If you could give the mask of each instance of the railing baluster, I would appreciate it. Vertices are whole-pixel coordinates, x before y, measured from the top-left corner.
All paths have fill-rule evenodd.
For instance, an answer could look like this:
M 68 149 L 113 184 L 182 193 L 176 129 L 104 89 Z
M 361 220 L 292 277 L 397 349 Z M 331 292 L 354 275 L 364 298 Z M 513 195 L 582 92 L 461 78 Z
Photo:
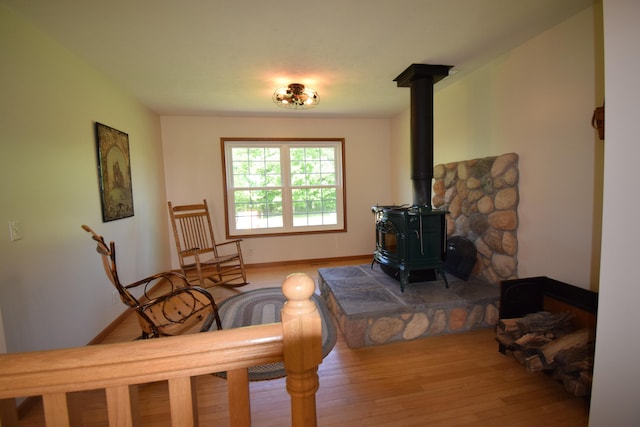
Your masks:
M 0 424 L 4 427 L 18 427 L 18 418 L 16 400 L 15 398 L 9 398 L 7 399 L 0 399 Z
M 67 402 L 66 393 L 64 392 L 57 392 L 53 393 L 47 393 L 42 396 L 46 426 L 66 427 L 70 426 Z
M 168 383 L 172 425 L 177 426 L 192 427 L 198 425 L 197 403 L 196 396 L 196 377 L 181 377 L 169 379 Z
M 108 414 L 109 425 L 113 427 L 131 427 L 140 425 L 137 396 L 137 386 L 120 385 L 122 386 L 110 387 L 106 387 L 106 395 Z
M 251 426 L 251 416 L 249 386 L 248 368 L 229 370 L 227 374 L 228 400 L 230 419 L 230 427 L 247 427 Z

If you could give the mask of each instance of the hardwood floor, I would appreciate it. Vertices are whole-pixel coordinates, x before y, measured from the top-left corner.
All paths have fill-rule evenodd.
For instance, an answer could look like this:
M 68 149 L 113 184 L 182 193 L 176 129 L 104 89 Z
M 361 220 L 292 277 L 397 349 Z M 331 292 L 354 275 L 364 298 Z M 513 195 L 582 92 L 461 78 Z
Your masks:
M 316 396 L 318 426 L 465 426 L 586 426 L 588 422 L 588 407 L 586 402 L 565 392 L 561 384 L 541 373 L 530 374 L 516 361 L 499 353 L 492 328 L 467 333 L 447 335 L 354 350 L 349 349 L 339 333 L 337 345 L 319 367 L 320 387 Z M 290 425 L 289 397 L 285 389 L 285 379 L 250 383 L 253 426 L 267 426 L 280 427 Z M 292 272 L 304 272 L 317 279 L 317 268 L 342 265 L 368 263 L 365 259 L 327 264 L 299 264 L 283 267 L 256 268 L 249 270 L 250 285 L 240 289 L 210 288 L 218 302 L 235 293 L 262 287 L 279 286 L 286 275 Z M 197 378 L 200 425 L 228 426 L 226 380 L 210 375 Z M 140 386 L 140 412 L 144 426 L 169 426 L 167 384 L 163 382 Z M 106 417 L 104 392 L 78 393 L 76 406 L 81 407 L 82 426 L 106 426 Z M 133 339 L 139 332 L 134 320 L 126 319 L 104 342 L 112 342 Z M 37 405 L 21 418 L 20 426 L 43 426 L 41 405 Z

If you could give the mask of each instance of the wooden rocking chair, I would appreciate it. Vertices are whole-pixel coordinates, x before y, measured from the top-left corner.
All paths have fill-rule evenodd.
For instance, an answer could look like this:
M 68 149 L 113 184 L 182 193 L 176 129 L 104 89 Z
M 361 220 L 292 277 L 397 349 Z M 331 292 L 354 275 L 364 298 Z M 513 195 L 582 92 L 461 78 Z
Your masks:
M 248 284 L 241 250 L 241 239 L 230 240 L 222 243 L 216 243 L 214 236 L 211 220 L 206 199 L 200 204 L 173 206 L 169 200 L 168 205 L 174 236 L 176 248 L 182 272 L 191 282 L 197 280 L 200 286 L 205 287 L 209 285 L 222 285 L 234 287 L 240 287 Z
M 207 332 L 215 320 L 218 331 L 222 328 L 217 306 L 211 294 L 207 291 L 199 287 L 191 286 L 187 279 L 184 275 L 174 272 L 165 272 L 156 274 L 125 286 L 121 284 L 117 273 L 115 243 L 111 241 L 108 246 L 102 237 L 86 225 L 82 225 L 83 229 L 92 235 L 92 239 L 97 242 L 97 252 L 101 255 L 105 272 L 111 282 L 118 292 L 123 303 L 136 313 L 139 324 L 142 330 L 141 339 L 154 338 L 181 334 L 196 326 L 200 322 L 204 322 L 199 332 Z M 129 290 L 143 285 L 143 295 L 142 300 L 138 300 Z

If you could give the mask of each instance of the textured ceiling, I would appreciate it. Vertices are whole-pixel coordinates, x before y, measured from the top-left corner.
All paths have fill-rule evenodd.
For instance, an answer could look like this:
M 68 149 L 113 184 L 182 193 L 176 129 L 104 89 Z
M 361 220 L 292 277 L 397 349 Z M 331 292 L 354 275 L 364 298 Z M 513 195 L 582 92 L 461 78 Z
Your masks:
M 160 0 L 0 0 L 77 55 L 108 76 L 158 114 L 218 115 L 391 117 L 409 106 L 409 89 L 397 87 L 393 80 L 412 63 L 454 65 L 452 75 L 437 85 L 446 85 L 512 48 L 564 20 L 592 4 L 594 0 L 297 0 L 192 0 L 182 1 Z M 272 103 L 271 96 L 276 88 L 293 82 L 306 84 L 319 92 L 320 104 L 313 109 L 301 111 L 286 110 Z

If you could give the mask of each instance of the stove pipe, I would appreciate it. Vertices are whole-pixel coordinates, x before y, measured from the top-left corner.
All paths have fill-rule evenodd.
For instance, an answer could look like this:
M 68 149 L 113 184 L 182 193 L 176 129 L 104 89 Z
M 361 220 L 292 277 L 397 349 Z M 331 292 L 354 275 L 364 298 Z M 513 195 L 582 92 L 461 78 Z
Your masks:
M 431 209 L 431 188 L 433 177 L 433 88 L 434 84 L 446 77 L 452 66 L 442 65 L 412 64 L 395 79 L 398 87 L 410 87 L 411 91 L 410 105 L 411 109 L 410 119 L 411 125 L 411 177 L 413 184 L 413 206 L 425 206 Z

